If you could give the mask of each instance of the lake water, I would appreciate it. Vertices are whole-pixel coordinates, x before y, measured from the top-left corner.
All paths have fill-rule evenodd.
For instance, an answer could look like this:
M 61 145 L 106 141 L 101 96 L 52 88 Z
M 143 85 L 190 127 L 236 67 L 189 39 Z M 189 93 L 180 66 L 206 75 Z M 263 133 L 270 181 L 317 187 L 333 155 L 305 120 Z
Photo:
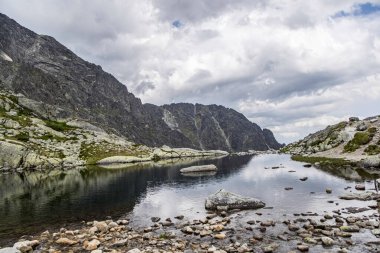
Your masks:
M 115 218 L 126 216 L 137 226 L 151 224 L 150 217 L 155 216 L 165 218 L 183 215 L 188 219 L 201 218 L 205 216 L 204 202 L 206 197 L 222 188 L 235 193 L 258 198 L 265 202 L 267 207 L 274 209 L 260 209 L 263 215 L 275 219 L 296 213 L 309 212 L 323 213 L 349 206 L 367 206 L 371 202 L 349 201 L 339 200 L 338 196 L 344 192 L 355 191 L 354 187 L 357 182 L 365 183 L 368 190 L 374 188 L 373 180 L 380 176 L 348 168 L 336 170 L 330 169 L 305 168 L 302 163 L 292 161 L 288 155 L 261 155 L 259 156 L 230 156 L 219 159 L 196 161 L 186 164 L 166 166 L 139 165 L 123 169 L 104 169 L 96 167 L 66 171 L 53 171 L 48 174 L 37 172 L 5 174 L 0 175 L 0 246 L 8 245 L 24 234 L 31 234 L 76 223 L 83 220 L 104 219 L 108 216 Z M 196 177 L 182 176 L 178 169 L 191 165 L 211 164 L 216 165 L 219 169 L 215 175 Z M 325 194 L 326 187 L 333 190 L 332 194 Z M 246 211 L 242 219 L 249 219 L 249 212 Z M 285 191 L 284 187 L 293 187 L 293 190 Z M 302 177 L 309 177 L 306 181 L 298 180 Z M 273 166 L 281 166 L 277 169 L 272 169 Z M 344 189 L 350 185 L 352 189 Z

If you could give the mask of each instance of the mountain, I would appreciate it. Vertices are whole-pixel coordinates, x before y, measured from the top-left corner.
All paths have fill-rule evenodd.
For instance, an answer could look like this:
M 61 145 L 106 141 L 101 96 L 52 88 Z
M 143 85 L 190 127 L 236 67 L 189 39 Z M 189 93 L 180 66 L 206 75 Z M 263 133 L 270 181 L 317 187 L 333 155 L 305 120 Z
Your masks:
M 359 162 L 366 167 L 380 167 L 380 116 L 375 116 L 360 120 L 356 117 L 352 117 L 347 121 L 343 121 L 337 124 L 329 126 L 324 129 L 309 135 L 303 139 L 288 145 L 282 149 L 283 152 L 292 154 L 312 157 L 335 158 L 343 159 L 355 162 Z
M 260 150 L 277 149 L 282 146 L 275 140 L 270 130 L 263 130 L 257 125 L 251 122 L 243 115 L 231 109 L 215 105 L 209 105 L 175 104 L 160 106 L 149 104 L 142 104 L 140 99 L 136 98 L 126 87 L 110 74 L 102 70 L 100 66 L 85 61 L 50 36 L 39 35 L 23 27 L 5 15 L 0 14 L 0 89 L 6 90 L 23 95 L 27 98 L 56 107 L 47 111 L 46 106 L 42 106 L 41 116 L 57 120 L 74 118 L 87 121 L 110 132 L 127 137 L 131 141 L 151 146 L 157 146 L 168 145 L 172 147 L 186 147 L 200 149 L 220 149 L 230 151 Z M 33 103 L 25 106 L 30 106 L 35 111 L 37 104 Z

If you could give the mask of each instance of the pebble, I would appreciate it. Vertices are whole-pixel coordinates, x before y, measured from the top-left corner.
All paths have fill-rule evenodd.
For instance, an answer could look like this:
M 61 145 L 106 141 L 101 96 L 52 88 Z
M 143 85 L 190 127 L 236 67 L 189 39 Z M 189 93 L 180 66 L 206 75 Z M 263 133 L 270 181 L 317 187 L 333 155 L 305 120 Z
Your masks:
M 69 245 L 73 245 L 79 242 L 72 240 L 71 240 L 67 238 L 60 238 L 57 240 L 56 241 L 57 244 Z
M 98 230 L 98 231 L 102 232 L 106 232 L 108 230 L 108 226 L 106 222 L 102 221 L 103 222 L 94 221 L 94 225 Z
M 214 238 L 219 239 L 225 239 L 226 238 L 226 234 L 222 233 L 217 233 L 219 234 L 215 234 L 214 237 Z
M 329 237 L 323 237 L 321 238 L 323 245 L 327 246 L 330 246 L 334 244 L 334 240 Z
M 137 248 L 133 248 L 135 249 L 132 249 L 126 252 L 129 253 L 140 253 L 141 251 Z
M 309 251 L 309 246 L 301 244 L 302 245 L 298 245 L 297 248 L 298 250 L 302 252 L 306 252 Z
M 353 225 L 351 226 L 341 226 L 340 229 L 341 231 L 346 232 L 359 232 L 360 230 L 360 229 L 357 225 Z
M 91 240 L 92 241 L 86 243 L 85 241 L 84 246 L 84 248 L 87 250 L 91 251 L 97 249 L 100 244 L 100 241 L 96 239 L 95 239 Z
M 161 219 L 162 218 L 156 217 L 151 217 L 151 221 L 154 222 L 159 222 Z

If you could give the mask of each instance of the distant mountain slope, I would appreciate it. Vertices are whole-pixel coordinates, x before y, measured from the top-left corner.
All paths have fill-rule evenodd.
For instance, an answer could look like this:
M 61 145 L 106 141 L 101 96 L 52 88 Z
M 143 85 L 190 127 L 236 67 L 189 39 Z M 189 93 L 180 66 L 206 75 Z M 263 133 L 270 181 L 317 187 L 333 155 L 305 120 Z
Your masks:
M 125 136 L 132 141 L 151 146 L 160 146 L 165 144 L 174 147 L 186 147 L 202 149 L 221 149 L 230 151 L 265 150 L 272 148 L 278 149 L 280 145 L 269 130 L 262 131 L 260 127 L 250 121 L 241 114 L 233 110 L 214 105 L 209 106 L 185 104 L 178 104 L 166 105 L 161 107 L 149 104 L 143 105 L 141 101 L 128 91 L 126 87 L 110 74 L 103 71 L 101 67 L 83 60 L 53 38 L 48 36 L 39 35 L 21 26 L 6 16 L 0 13 L 0 88 L 22 94 L 29 98 L 59 107 L 59 114 L 52 113 L 47 116 L 55 119 L 69 117 L 83 119 L 107 130 Z

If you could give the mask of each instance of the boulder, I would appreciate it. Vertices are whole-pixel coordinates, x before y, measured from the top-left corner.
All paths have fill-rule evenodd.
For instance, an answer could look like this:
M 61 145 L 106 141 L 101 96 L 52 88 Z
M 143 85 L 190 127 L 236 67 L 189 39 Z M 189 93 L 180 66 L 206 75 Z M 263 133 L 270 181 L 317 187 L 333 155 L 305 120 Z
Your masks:
M 24 146 L 12 143 L 1 141 L 0 142 L 0 165 L 4 165 L 6 164 L 11 168 L 13 169 L 18 167 L 21 165 L 23 158 L 26 153 L 27 149 Z
M 361 123 L 357 125 L 356 130 L 359 131 L 363 131 L 367 130 L 368 127 L 367 126 L 364 122 L 361 122 Z
M 189 173 L 206 172 L 212 172 L 217 171 L 217 167 L 215 165 L 211 164 L 209 165 L 192 166 L 190 167 L 184 168 L 179 171 L 182 173 Z
M 205 204 L 205 208 L 210 210 L 241 209 L 257 209 L 265 207 L 265 203 L 257 199 L 243 196 L 229 192 L 223 189 L 222 189 L 215 193 L 211 195 L 206 199 Z
M 376 155 L 378 156 L 374 155 L 376 156 L 369 156 L 362 160 L 361 162 L 362 166 L 367 168 L 368 167 L 380 167 L 380 156 Z
M 350 122 L 354 122 L 359 121 L 359 118 L 357 117 L 350 117 L 349 120 Z
M 128 156 L 112 156 L 100 160 L 96 163 L 99 165 L 118 164 L 130 163 L 143 162 L 149 161 L 152 160 L 148 157 L 144 157 Z

